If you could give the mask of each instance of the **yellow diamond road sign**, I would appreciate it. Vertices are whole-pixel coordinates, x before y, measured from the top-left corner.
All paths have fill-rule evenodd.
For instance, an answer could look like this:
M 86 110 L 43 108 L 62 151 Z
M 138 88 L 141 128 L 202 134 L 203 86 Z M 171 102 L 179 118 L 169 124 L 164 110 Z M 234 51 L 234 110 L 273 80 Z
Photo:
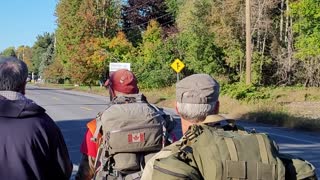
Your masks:
M 179 59 L 175 59 L 175 60 L 171 65 L 172 68 L 178 73 L 185 67 L 184 63 L 180 60 Z

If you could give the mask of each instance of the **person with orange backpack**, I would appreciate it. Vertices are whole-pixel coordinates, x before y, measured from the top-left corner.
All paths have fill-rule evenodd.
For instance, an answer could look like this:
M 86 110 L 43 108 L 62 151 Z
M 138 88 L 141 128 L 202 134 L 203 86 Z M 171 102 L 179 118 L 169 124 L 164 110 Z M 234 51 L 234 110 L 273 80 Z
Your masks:
M 87 130 L 83 141 L 80 149 L 82 156 L 78 171 L 75 178 L 77 180 L 89 180 L 93 178 L 99 170 L 98 166 L 100 161 L 99 160 L 99 150 L 105 141 L 103 141 L 102 124 L 101 118 L 104 114 L 104 120 L 105 116 L 112 116 L 112 112 L 105 112 L 111 110 L 113 106 L 124 106 L 121 104 L 130 104 L 132 103 L 134 107 L 137 107 L 136 111 L 137 110 L 136 114 L 140 115 L 138 114 L 143 110 L 139 108 L 139 104 L 145 104 L 146 106 L 142 105 L 142 107 L 150 107 L 150 111 L 149 109 L 148 112 L 153 112 L 159 116 L 162 116 L 156 120 L 162 119 L 167 122 L 166 124 L 166 128 L 168 132 L 167 143 L 171 143 L 177 140 L 176 135 L 171 131 L 175 128 L 175 123 L 174 118 L 170 115 L 164 113 L 163 109 L 157 107 L 148 103 L 146 98 L 143 94 L 139 93 L 139 89 L 137 84 L 137 80 L 135 76 L 131 71 L 124 69 L 120 69 L 120 70 L 113 72 L 110 77 L 105 83 L 105 87 L 109 88 L 110 100 L 110 104 L 108 104 L 105 111 L 98 113 L 96 118 L 87 123 Z M 120 119 L 126 114 L 119 113 Z M 110 128 L 114 128 L 110 124 Z
M 80 149 L 82 156 L 78 171 L 75 178 L 77 180 L 89 180 L 93 178 L 94 172 L 94 164 L 99 146 L 99 139 L 101 138 L 101 134 L 98 134 L 98 141 L 96 142 L 92 141 L 93 136 L 97 128 L 96 119 L 94 119 L 87 123 L 87 130 L 85 136 L 81 145 Z M 135 76 L 131 71 L 124 69 L 120 69 L 120 70 L 113 72 L 108 80 L 105 82 L 104 86 L 109 89 L 110 99 L 112 105 L 113 101 L 117 96 L 122 95 L 131 94 L 135 94 L 139 93 L 139 89 L 137 84 L 137 80 Z

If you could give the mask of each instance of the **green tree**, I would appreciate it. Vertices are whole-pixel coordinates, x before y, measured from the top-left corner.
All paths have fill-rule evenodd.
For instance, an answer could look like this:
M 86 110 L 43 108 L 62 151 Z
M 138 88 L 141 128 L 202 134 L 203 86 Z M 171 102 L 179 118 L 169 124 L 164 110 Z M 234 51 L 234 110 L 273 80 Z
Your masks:
M 223 53 L 220 47 L 216 46 L 215 39 L 215 32 L 210 31 L 209 27 L 208 16 L 212 7 L 212 2 L 207 0 L 205 1 L 197 1 L 195 2 L 188 0 L 180 7 L 184 11 L 178 11 L 180 12 L 177 17 L 177 22 L 178 28 L 180 32 L 178 36 L 178 45 L 180 58 L 182 58 L 186 65 L 186 69 L 192 73 L 207 73 L 213 75 L 220 75 L 226 72 L 225 66 L 225 62 L 223 58 Z
M 245 37 L 243 36 L 244 32 L 242 23 L 244 15 L 244 6 L 241 0 L 226 0 L 224 1 L 216 1 L 206 2 L 209 4 L 206 16 L 207 18 L 207 25 L 208 31 L 215 34 L 214 41 L 216 45 L 222 50 L 224 55 L 223 57 L 225 62 L 228 66 L 228 74 L 230 78 L 237 81 L 241 80 L 241 77 L 244 72 L 245 63 L 244 57 Z M 202 8 L 207 8 L 203 6 L 207 3 L 205 3 L 197 6 L 196 5 L 197 9 Z
M 175 14 L 177 25 L 179 31 L 177 44 L 179 48 L 179 54 L 187 63 L 186 70 L 191 71 L 188 73 L 201 72 L 226 76 L 229 82 L 240 81 L 244 73 L 245 61 L 245 30 L 244 32 L 245 20 L 244 12 L 245 5 L 244 1 L 238 0 L 215 1 L 209 0 L 196 1 L 190 0 L 165 0 L 168 6 L 170 11 Z M 277 23 L 277 12 L 273 10 L 277 8 L 278 2 L 270 0 L 264 1 L 256 1 L 252 2 L 252 18 L 253 60 L 253 72 L 256 83 L 265 83 L 266 79 L 270 79 L 270 73 L 266 73 L 272 66 L 269 48 L 272 42 L 272 36 L 277 33 L 271 28 L 277 26 L 271 23 Z
M 15 48 L 16 47 L 10 47 L 6 48 L 6 49 L 2 51 L 0 55 L 3 56 L 7 57 L 12 56 L 16 57 Z
M 41 62 L 39 66 L 39 74 L 42 76 L 45 69 L 48 68 L 49 65 L 53 63 L 54 59 L 54 44 L 52 43 L 47 47 L 46 52 L 43 53 L 41 57 Z
M 142 41 L 142 34 L 146 29 L 151 19 L 153 19 L 157 21 L 163 29 L 162 30 L 165 35 L 171 33 L 171 28 L 174 24 L 174 18 L 172 13 L 168 12 L 166 4 L 164 0 L 128 0 L 123 2 L 122 11 L 121 16 L 122 14 L 122 27 L 123 27 L 122 31 L 124 31 L 128 39 L 132 42 L 135 47 Z
M 108 51 L 108 62 L 129 62 L 130 56 L 134 56 L 134 54 L 130 54 L 134 51 L 134 48 L 132 44 L 126 37 L 125 33 L 121 31 L 116 34 L 118 35 L 114 37 L 109 43 L 107 51 Z
M 40 72 L 40 65 L 45 55 L 43 54 L 47 53 L 49 47 L 53 45 L 54 41 L 54 34 L 51 34 L 46 32 L 42 35 L 39 35 L 38 34 L 37 39 L 32 48 L 32 60 L 31 58 L 32 64 L 32 68 L 29 70 L 37 74 Z M 50 53 L 53 53 L 53 51 L 50 51 Z M 50 56 L 52 56 L 51 54 Z
M 23 46 L 19 46 L 16 50 L 16 54 L 19 59 L 21 59 L 27 64 L 29 71 L 32 69 L 33 69 L 33 65 L 31 61 L 32 57 L 32 49 L 31 47 L 22 45 Z
M 77 45 L 80 43 L 81 37 L 83 33 L 80 27 L 82 25 L 82 21 L 78 14 L 79 9 L 81 4 L 83 0 L 60 0 L 57 5 L 56 10 L 57 21 L 56 40 L 56 59 L 60 61 L 67 66 L 70 64 L 70 60 L 77 54 Z
M 155 20 L 151 20 L 146 30 L 143 35 L 143 39 L 142 43 L 138 46 L 137 58 L 133 59 L 132 65 L 133 69 L 137 76 L 140 81 L 140 86 L 148 88 L 155 88 L 167 86 L 172 84 L 175 79 L 174 71 L 170 68 L 170 64 L 174 59 L 173 53 L 169 51 L 172 47 L 170 43 L 166 43 L 162 38 L 162 30 L 159 23 Z
M 65 77 L 61 76 L 64 72 L 63 73 L 64 68 L 61 61 L 54 61 L 53 63 L 48 66 L 48 67 L 44 69 L 43 74 L 43 78 L 47 81 L 45 82 L 56 83 L 62 83 L 64 82 L 64 78 Z
M 296 50 L 295 57 L 302 61 L 304 65 L 304 70 L 306 73 L 304 85 L 307 86 L 320 86 L 320 25 L 320 2 L 313 0 L 301 0 L 295 2 L 291 4 L 292 11 L 291 12 L 294 19 L 293 25 L 293 29 L 295 33 L 295 48 Z
M 75 83 L 91 84 L 95 82 L 101 75 L 104 70 L 104 66 L 101 66 L 106 63 L 105 54 L 106 45 L 110 38 L 114 36 L 117 31 L 119 24 L 120 8 L 119 2 L 110 0 L 99 0 L 95 1 L 89 0 L 61 0 L 56 9 L 56 14 L 58 18 L 57 41 L 57 55 L 56 59 L 63 62 L 65 69 L 65 75 L 71 78 Z
M 179 13 L 179 9 L 180 9 L 179 7 L 183 5 L 184 1 L 185 0 L 165 0 L 165 3 L 167 7 L 167 11 L 169 12 L 176 18 Z

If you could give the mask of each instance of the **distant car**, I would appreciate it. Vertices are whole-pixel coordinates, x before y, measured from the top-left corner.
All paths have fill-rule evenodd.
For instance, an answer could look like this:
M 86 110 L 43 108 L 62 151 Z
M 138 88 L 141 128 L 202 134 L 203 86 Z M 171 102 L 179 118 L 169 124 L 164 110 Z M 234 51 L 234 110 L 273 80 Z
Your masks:
M 31 78 L 29 77 L 27 77 L 26 81 L 29 82 L 31 82 Z

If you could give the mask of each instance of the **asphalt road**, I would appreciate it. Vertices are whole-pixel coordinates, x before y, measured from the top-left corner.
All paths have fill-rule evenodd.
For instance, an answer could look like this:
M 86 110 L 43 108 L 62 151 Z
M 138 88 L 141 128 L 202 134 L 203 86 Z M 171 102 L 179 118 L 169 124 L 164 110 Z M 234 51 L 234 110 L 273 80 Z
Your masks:
M 27 86 L 26 96 L 34 101 L 39 105 L 46 109 L 47 114 L 52 117 L 60 128 L 64 136 L 69 152 L 71 158 L 74 165 L 74 172 L 77 171 L 81 156 L 79 149 L 84 135 L 86 130 L 86 123 L 90 120 L 96 117 L 97 113 L 104 110 L 108 101 L 108 97 L 100 96 L 81 92 L 69 91 L 56 89 L 40 88 L 35 86 L 31 86 Z
M 108 97 L 79 92 L 56 89 L 41 88 L 33 86 L 28 86 L 26 94 L 31 99 L 46 109 L 48 114 L 54 119 L 60 128 L 63 134 L 68 147 L 71 158 L 74 164 L 74 172 L 77 170 L 81 156 L 79 150 L 82 139 L 86 129 L 86 123 L 90 120 L 94 118 L 99 111 L 103 111 L 108 100 Z M 309 161 L 316 166 L 318 177 L 320 173 L 320 132 L 313 132 L 299 131 L 285 128 L 253 123 L 243 122 L 239 121 L 238 123 L 248 129 L 255 129 L 259 132 L 267 132 L 278 144 L 282 153 L 289 153 L 303 158 Z M 167 111 L 173 112 L 170 108 Z M 176 132 L 181 132 L 178 128 Z

